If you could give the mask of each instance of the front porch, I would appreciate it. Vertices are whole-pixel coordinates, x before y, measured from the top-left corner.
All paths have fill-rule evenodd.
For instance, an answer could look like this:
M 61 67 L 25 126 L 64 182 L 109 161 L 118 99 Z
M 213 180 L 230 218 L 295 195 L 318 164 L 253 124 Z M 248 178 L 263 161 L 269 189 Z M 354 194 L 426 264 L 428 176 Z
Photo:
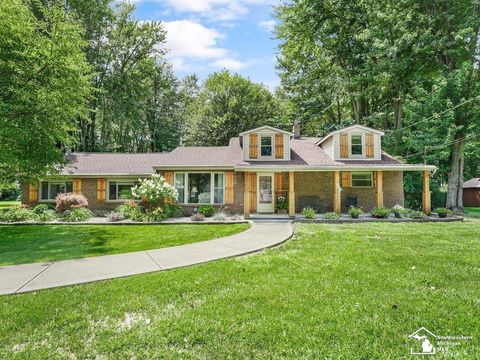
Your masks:
M 288 216 L 293 217 L 301 212 L 304 207 L 313 207 L 318 213 L 333 212 L 338 214 L 347 212 L 350 206 L 357 206 L 368 212 L 374 208 L 392 207 L 398 204 L 403 205 L 403 171 L 389 171 L 377 170 L 373 171 L 352 172 L 348 171 L 329 171 L 245 172 L 244 201 L 244 215 L 248 217 L 255 214 L 273 214 L 277 213 L 278 198 L 282 195 L 288 202 Z M 423 211 L 428 215 L 431 211 L 431 206 L 429 185 L 430 171 L 423 171 L 423 179 L 422 183 L 423 191 Z M 361 183 L 357 179 L 352 182 L 353 174 L 369 174 L 365 183 Z

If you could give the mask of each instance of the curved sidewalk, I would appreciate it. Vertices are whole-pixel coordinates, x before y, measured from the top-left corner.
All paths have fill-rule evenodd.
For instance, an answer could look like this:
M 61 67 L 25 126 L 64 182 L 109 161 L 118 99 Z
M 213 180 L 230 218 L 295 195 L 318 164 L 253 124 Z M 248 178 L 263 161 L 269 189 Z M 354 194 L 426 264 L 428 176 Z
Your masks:
M 280 222 L 254 221 L 251 228 L 239 234 L 212 240 L 173 247 L 120 254 L 44 263 L 25 264 L 0 267 L 0 294 L 12 294 L 37 290 L 90 282 L 176 268 L 250 253 L 280 244 L 290 238 L 293 233 L 291 221 Z

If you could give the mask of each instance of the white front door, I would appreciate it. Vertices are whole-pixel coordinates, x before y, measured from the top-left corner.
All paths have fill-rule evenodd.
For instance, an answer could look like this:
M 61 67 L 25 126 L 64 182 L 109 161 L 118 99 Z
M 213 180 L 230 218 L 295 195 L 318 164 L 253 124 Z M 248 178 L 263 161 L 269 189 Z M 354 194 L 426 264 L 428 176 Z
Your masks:
M 258 173 L 257 180 L 257 213 L 274 213 L 274 196 L 273 192 L 274 186 L 274 178 L 273 173 Z

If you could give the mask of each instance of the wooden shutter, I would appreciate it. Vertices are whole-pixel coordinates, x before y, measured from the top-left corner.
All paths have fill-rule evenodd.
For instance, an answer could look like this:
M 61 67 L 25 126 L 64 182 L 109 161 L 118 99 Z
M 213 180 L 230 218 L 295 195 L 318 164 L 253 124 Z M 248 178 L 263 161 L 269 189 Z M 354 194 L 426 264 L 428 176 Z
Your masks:
M 80 179 L 73 179 L 73 192 L 76 194 L 80 194 L 82 191 L 82 180 Z
M 351 173 L 349 172 L 342 172 L 341 175 L 341 187 L 344 188 L 350 188 L 351 186 Z
M 275 136 L 275 158 L 278 159 L 283 159 L 284 155 L 283 138 L 283 134 L 281 133 L 276 133 Z
M 100 202 L 104 202 L 106 199 L 106 179 L 102 178 L 98 178 L 97 181 L 97 201 Z
M 234 202 L 234 175 L 233 171 L 230 171 L 225 173 L 225 204 L 233 204 Z
M 38 200 L 38 182 L 34 182 L 34 183 L 29 184 L 29 202 L 37 202 Z
M 253 133 L 252 132 L 249 136 L 249 158 L 254 159 L 256 159 L 258 156 L 258 149 L 257 134 Z
M 173 172 L 165 172 L 164 175 L 165 181 L 170 185 L 174 185 L 174 176 Z
M 348 158 L 348 134 L 346 133 L 344 134 L 340 134 L 340 157 L 343 158 Z
M 366 147 L 366 157 L 371 158 L 375 157 L 374 156 L 374 134 L 372 133 L 368 133 L 365 135 Z

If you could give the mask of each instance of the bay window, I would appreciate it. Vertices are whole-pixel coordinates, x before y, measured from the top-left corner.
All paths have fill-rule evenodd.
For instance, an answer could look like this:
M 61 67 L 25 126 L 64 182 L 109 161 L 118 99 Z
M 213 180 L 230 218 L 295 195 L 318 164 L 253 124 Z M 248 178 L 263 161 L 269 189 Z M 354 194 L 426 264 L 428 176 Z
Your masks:
M 72 192 L 73 190 L 73 181 L 42 181 L 40 184 L 40 200 L 49 201 L 55 200 L 58 194 Z
M 224 200 L 224 173 L 213 173 L 191 172 L 189 173 L 175 173 L 175 187 L 178 193 L 178 202 L 182 204 L 222 204 Z

